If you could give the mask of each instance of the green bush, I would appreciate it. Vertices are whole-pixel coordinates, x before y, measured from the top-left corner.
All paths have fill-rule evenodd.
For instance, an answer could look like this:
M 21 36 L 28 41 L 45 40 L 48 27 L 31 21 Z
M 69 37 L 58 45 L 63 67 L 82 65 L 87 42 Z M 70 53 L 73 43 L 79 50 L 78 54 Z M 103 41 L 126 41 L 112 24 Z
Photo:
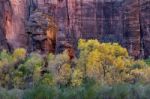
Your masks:
M 100 85 L 96 83 L 92 82 L 90 83 L 83 85 L 85 86 L 71 87 L 66 87 L 62 88 L 45 86 L 37 86 L 24 91 L 23 98 L 24 99 L 59 99 L 149 99 L 150 85 L 134 84 L 119 84 L 110 86 L 106 85 Z
M 48 86 L 45 86 L 41 85 L 43 86 L 38 86 L 25 90 L 23 95 L 23 99 L 56 99 L 54 98 L 58 95 L 54 92 L 56 92 L 55 89 Z
M 18 89 L 9 90 L 9 91 L 5 89 L 1 88 L 0 89 L 0 99 L 22 99 L 22 94 L 24 92 Z
M 150 66 L 150 58 L 149 58 L 144 61 Z

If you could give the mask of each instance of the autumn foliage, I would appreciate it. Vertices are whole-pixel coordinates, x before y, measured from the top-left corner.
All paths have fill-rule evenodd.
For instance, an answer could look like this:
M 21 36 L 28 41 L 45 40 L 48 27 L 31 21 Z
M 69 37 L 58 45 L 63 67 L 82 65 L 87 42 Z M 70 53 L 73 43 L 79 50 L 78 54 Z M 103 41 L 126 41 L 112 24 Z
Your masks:
M 150 81 L 150 70 L 148 58 L 146 61 L 142 60 L 135 60 L 129 56 L 127 50 L 117 43 L 103 43 L 96 40 L 88 40 L 80 39 L 78 43 L 78 49 L 79 53 L 76 57 L 73 49 L 69 48 L 62 53 L 55 55 L 51 53 L 47 55 L 42 55 L 37 52 L 32 52 L 34 53 L 27 54 L 25 49 L 20 48 L 15 50 L 12 54 L 4 50 L 0 53 L 0 87 L 7 89 L 12 89 L 16 88 L 20 90 L 28 89 L 27 93 L 25 93 L 25 99 L 42 99 L 36 97 L 55 97 L 55 99 L 59 99 L 65 97 L 70 97 L 65 99 L 70 99 L 74 92 L 76 93 L 76 97 L 78 92 L 84 94 L 84 98 L 82 94 L 79 99 L 97 99 L 95 94 L 100 90 L 101 86 L 106 86 L 101 89 L 106 90 L 107 86 L 117 88 L 119 88 L 114 85 L 127 84 L 132 84 L 136 85 L 137 83 L 144 84 L 148 84 Z M 34 92 L 41 93 L 39 96 L 35 96 L 35 98 L 28 98 L 29 97 L 34 96 Z M 51 91 L 56 93 L 47 94 Z M 32 92 L 29 88 L 33 88 Z M 39 87 L 41 86 L 48 86 L 46 87 Z M 45 98 L 48 99 L 54 99 L 52 98 Z M 125 89 L 127 86 L 125 85 Z M 91 96 L 87 95 L 91 94 Z M 84 92 L 79 91 L 85 91 Z M 112 97 L 110 93 L 111 98 Z

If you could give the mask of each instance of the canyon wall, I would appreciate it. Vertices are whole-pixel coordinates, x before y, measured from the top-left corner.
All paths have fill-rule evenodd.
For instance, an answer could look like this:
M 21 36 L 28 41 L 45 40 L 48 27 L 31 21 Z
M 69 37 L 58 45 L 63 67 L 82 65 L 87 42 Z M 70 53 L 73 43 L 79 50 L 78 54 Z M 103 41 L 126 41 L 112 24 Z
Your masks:
M 0 50 L 2 50 L 4 48 L 8 49 L 6 48 L 8 48 L 7 41 L 5 37 L 5 33 L 4 35 L 5 32 L 4 25 L 4 13 L 3 8 L 4 10 L 4 5 L 2 1 L 0 1 Z
M 141 31 L 141 39 L 142 45 L 144 52 L 145 56 L 149 56 L 150 54 L 150 1 L 148 0 L 141 0 L 140 5 L 141 5 L 140 10 L 141 11 L 140 16 L 140 21 L 141 29 L 140 27 Z
M 1 38 L 6 39 L 7 39 L 8 46 L 12 49 L 19 47 L 24 47 L 25 49 L 27 45 L 26 44 L 26 40 L 27 36 L 26 35 L 25 30 L 24 26 L 25 27 L 24 23 L 26 19 L 25 16 L 26 18 L 26 13 L 27 9 L 26 11 L 27 6 L 26 5 L 26 1 L 24 0 L 1 0 L 0 3 L 1 13 L 0 17 L 3 17 L 1 18 L 2 22 L 0 25 L 0 26 L 3 30 L 2 29 L 4 36 L 5 34 L 5 38 L 3 37 Z
M 23 47 L 28 48 L 29 43 L 28 40 L 28 34 L 26 33 L 25 22 L 30 20 L 30 16 L 37 10 L 43 12 L 43 13 L 53 17 L 55 21 L 58 26 L 58 29 L 56 39 L 56 52 L 60 50 L 63 45 L 72 45 L 75 49 L 79 38 L 90 39 L 97 39 L 104 42 L 118 42 L 122 45 L 127 48 L 130 54 L 135 57 L 144 57 L 142 56 L 148 57 L 150 54 L 150 1 L 148 0 L 0 0 L 0 7 L 7 6 L 2 8 L 3 10 L 0 11 L 0 17 L 3 16 L 3 19 L 0 19 L 1 25 L 0 25 L 2 33 L 6 38 L 7 42 L 14 48 L 19 47 Z

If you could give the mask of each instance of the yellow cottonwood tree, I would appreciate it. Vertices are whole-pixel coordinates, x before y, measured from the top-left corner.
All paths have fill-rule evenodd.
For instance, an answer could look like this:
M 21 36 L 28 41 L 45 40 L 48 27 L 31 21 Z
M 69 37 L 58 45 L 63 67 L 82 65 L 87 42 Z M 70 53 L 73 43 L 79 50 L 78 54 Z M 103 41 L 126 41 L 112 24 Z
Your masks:
M 81 39 L 79 42 L 78 47 L 80 51 L 80 57 L 79 55 L 78 65 L 80 65 L 80 67 L 83 67 L 82 72 L 86 73 L 84 75 L 88 77 L 93 78 L 100 81 L 113 82 L 114 82 L 118 81 L 123 80 L 122 77 L 121 73 L 124 74 L 126 70 L 127 67 L 131 65 L 130 62 L 130 58 L 126 49 L 119 45 L 120 44 L 114 43 L 102 43 L 97 40 L 86 40 Z

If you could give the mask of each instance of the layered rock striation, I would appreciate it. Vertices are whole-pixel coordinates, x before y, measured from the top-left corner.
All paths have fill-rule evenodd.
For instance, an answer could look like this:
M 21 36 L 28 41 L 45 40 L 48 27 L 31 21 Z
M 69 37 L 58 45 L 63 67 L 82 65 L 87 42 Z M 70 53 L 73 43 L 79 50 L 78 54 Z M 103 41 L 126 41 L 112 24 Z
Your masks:
M 55 46 L 55 51 L 58 52 L 66 46 L 71 47 L 69 46 L 76 48 L 77 42 L 79 38 L 90 39 L 97 39 L 104 42 L 118 42 L 128 49 L 129 53 L 133 56 L 138 58 L 143 57 L 148 57 L 150 54 L 150 1 L 148 0 L 0 0 L 0 7 L 3 7 L 0 12 L 0 16 L 4 17 L 0 21 L 0 28 L 8 43 L 14 48 L 18 47 L 22 47 L 29 48 L 30 43 L 29 40 L 29 36 L 25 27 L 27 26 L 26 21 L 29 22 L 33 14 L 37 10 L 53 18 L 56 23 L 58 28 L 55 40 L 56 45 Z M 38 29 L 43 28 L 42 24 Z M 46 30 L 41 33 L 45 34 Z M 32 35 L 36 30 L 31 33 Z M 45 39 L 48 39 L 47 35 Z M 45 46 L 50 46 L 49 44 Z M 52 33 L 54 32 L 49 32 Z

